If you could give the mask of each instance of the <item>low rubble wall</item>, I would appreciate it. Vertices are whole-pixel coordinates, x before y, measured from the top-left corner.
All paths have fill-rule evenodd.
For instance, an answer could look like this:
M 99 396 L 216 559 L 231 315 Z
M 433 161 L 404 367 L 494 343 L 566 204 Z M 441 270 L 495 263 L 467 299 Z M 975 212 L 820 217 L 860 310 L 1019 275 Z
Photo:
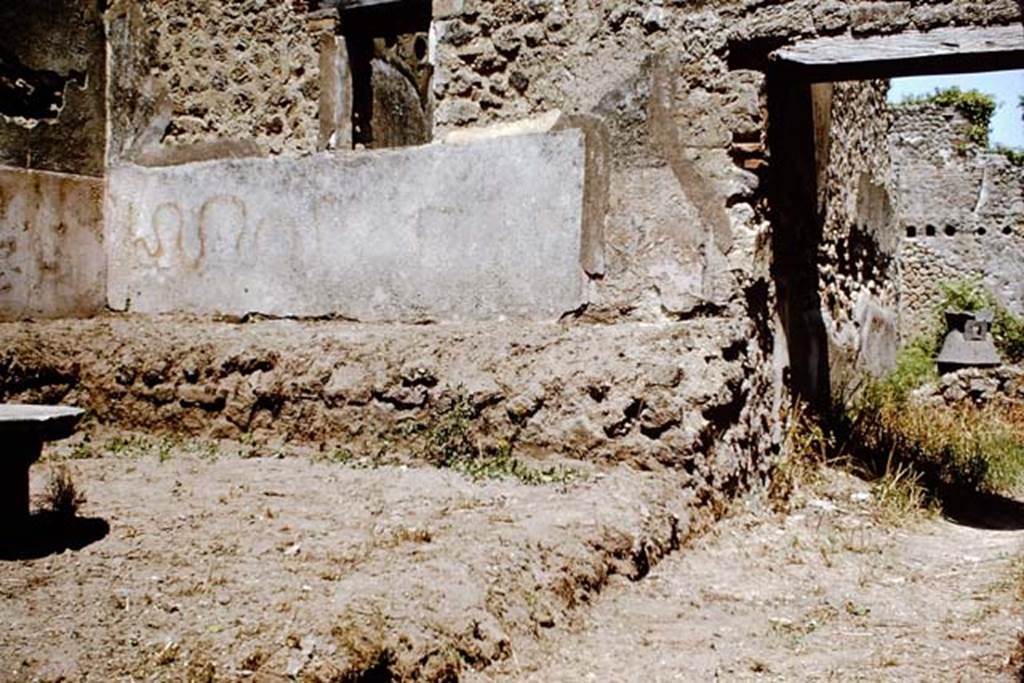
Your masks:
M 0 325 L 0 401 L 63 403 L 85 407 L 102 424 L 141 431 L 238 439 L 257 445 L 310 444 L 377 462 L 417 462 L 424 441 L 454 430 L 484 445 L 512 447 L 515 453 L 558 462 L 560 458 L 685 472 L 723 492 L 766 470 L 774 416 L 760 398 L 770 392 L 770 376 L 759 370 L 763 361 L 750 324 L 725 317 L 666 324 L 494 323 L 450 325 L 384 325 L 276 320 L 237 324 L 170 317 L 119 315 L 76 321 Z M 466 407 L 462 413 L 449 410 L 456 402 Z
M 1024 367 L 1013 365 L 1005 365 L 995 368 L 968 368 L 944 375 L 935 382 L 927 384 L 914 392 L 913 397 L 915 401 L 928 405 L 944 405 L 954 406 L 967 402 L 972 402 L 978 405 L 997 404 L 1016 404 L 1024 407 Z

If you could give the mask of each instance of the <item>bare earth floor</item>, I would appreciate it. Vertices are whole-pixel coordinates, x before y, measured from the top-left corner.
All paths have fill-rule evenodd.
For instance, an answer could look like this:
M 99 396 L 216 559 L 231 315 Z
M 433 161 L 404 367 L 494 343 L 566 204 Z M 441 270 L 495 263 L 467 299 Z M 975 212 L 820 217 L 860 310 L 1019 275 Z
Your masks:
M 482 676 L 480 680 L 553 681 L 657 681 L 762 680 L 965 681 L 1020 680 L 1010 661 L 1020 633 L 1023 531 L 972 528 L 941 519 L 925 519 L 897 529 L 874 522 L 864 483 L 837 474 L 830 494 L 789 515 L 775 516 L 753 508 L 724 521 L 714 532 L 661 564 L 639 585 L 621 585 L 609 590 L 576 630 L 544 643 L 527 664 Z
M 188 681 L 385 680 L 386 674 L 431 680 L 626 681 L 711 680 L 1009 680 L 1022 611 L 1018 600 L 1023 532 L 986 530 L 932 519 L 897 528 L 879 522 L 866 485 L 835 473 L 828 488 L 789 515 L 772 514 L 754 495 L 714 529 L 673 553 L 682 530 L 701 526 L 687 512 L 672 475 L 613 469 L 569 484 L 529 486 L 511 480 L 475 482 L 453 472 L 411 468 L 363 469 L 308 457 L 245 458 L 206 447 L 166 449 L 156 443 L 71 462 L 77 480 L 90 496 L 83 513 L 107 520 L 110 534 L 80 550 L 43 557 L 0 562 L 0 681 Z M 54 465 L 48 461 L 33 467 L 33 491 L 40 494 Z

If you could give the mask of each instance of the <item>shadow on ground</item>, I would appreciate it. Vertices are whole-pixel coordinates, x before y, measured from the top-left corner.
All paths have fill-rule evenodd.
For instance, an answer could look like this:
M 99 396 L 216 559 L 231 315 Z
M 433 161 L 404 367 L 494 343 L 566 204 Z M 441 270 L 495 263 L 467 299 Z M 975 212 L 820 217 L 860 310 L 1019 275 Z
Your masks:
M 26 522 L 0 532 L 0 561 L 37 559 L 71 550 L 79 550 L 102 539 L 109 533 L 110 527 L 106 520 L 99 518 L 70 517 L 41 512 L 31 515 Z
M 998 494 L 990 493 L 947 491 L 940 496 L 943 513 L 949 520 L 958 524 L 980 529 L 1009 531 L 1024 530 L 1024 502 Z

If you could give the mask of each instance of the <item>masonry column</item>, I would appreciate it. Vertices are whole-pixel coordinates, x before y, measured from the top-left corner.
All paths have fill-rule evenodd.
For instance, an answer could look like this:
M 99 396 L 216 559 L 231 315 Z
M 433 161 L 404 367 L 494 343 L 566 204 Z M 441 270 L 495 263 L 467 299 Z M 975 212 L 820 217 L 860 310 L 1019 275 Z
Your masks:
M 321 86 L 319 108 L 319 133 L 318 150 L 352 149 L 352 81 L 347 44 L 340 32 L 340 18 L 337 9 L 328 9 L 309 13 L 307 21 L 308 28 L 317 41 L 319 49 L 319 63 Z

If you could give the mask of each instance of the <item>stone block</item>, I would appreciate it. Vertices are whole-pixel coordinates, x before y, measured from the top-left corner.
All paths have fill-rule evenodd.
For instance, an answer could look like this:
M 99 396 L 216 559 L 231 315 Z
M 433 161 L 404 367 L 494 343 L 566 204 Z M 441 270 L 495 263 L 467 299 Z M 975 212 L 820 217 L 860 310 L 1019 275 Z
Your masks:
M 0 167 L 0 319 L 19 319 L 31 317 L 85 317 L 103 310 L 105 303 L 105 260 L 103 240 L 103 183 L 101 179 Z
M 830 34 L 842 30 L 849 24 L 850 18 L 849 4 L 835 0 L 827 0 L 814 6 L 812 12 L 815 26 L 819 34 Z
M 910 2 L 874 2 L 855 5 L 850 12 L 851 26 L 853 34 L 863 34 L 872 33 L 877 34 L 894 32 L 906 27 L 910 20 Z
M 478 11 L 476 0 L 432 0 L 432 15 L 434 19 L 442 19 L 460 16 L 467 14 L 474 14 Z
M 147 313 L 182 312 L 237 315 L 256 313 L 279 316 L 340 316 L 362 320 L 443 320 L 513 318 L 554 319 L 582 304 L 583 275 L 580 267 L 584 179 L 584 145 L 581 131 L 569 130 L 547 134 L 503 137 L 462 146 L 434 145 L 391 151 L 285 159 L 224 160 L 166 168 L 116 167 L 110 173 L 106 230 L 110 260 L 108 297 L 111 308 Z

